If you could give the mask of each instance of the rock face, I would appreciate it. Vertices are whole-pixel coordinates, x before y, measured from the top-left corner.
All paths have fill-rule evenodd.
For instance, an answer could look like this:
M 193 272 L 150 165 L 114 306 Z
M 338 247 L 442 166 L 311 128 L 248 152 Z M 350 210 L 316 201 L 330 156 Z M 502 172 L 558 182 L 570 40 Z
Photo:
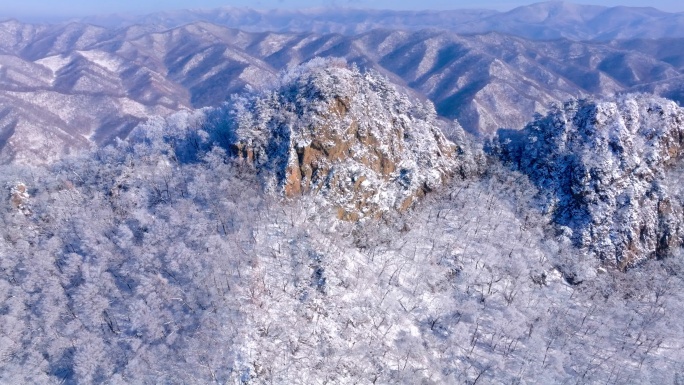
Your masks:
M 268 188 L 281 191 L 289 197 L 307 193 L 323 196 L 336 207 L 340 218 L 354 220 L 377 215 L 390 208 L 405 210 L 420 196 L 438 187 L 446 177 L 456 172 L 467 173 L 467 163 L 457 161 L 458 146 L 446 139 L 441 131 L 432 104 L 412 103 L 407 96 L 399 94 L 385 78 L 371 72 L 362 73 L 340 61 L 315 60 L 287 74 L 275 90 L 234 99 L 229 121 L 229 146 L 237 156 L 254 164 L 264 176 Z
M 663 256 L 675 245 L 681 245 L 684 233 L 681 197 L 678 191 L 679 183 L 668 180 L 669 171 L 683 152 L 684 136 L 684 112 L 675 102 L 644 95 L 628 95 L 612 101 L 573 101 L 556 108 L 545 117 L 541 117 L 519 132 L 501 130 L 489 150 L 530 177 L 544 195 L 546 207 L 552 213 L 561 233 L 573 239 L 576 244 L 593 252 L 607 262 L 615 264 L 622 269 L 648 258 Z
M 29 203 L 30 196 L 27 187 L 23 182 L 19 182 L 10 188 L 10 202 L 12 207 L 25 215 L 31 215 L 31 209 Z

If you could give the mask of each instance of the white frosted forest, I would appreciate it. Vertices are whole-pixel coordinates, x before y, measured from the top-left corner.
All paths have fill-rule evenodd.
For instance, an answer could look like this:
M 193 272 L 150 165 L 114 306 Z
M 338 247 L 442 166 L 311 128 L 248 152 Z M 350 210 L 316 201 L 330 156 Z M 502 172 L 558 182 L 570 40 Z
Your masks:
M 43 166 L 0 165 L 0 185 L 5 191 L 0 206 L 0 383 L 15 384 L 534 384 L 684 384 L 684 261 L 681 249 L 681 163 L 677 158 L 682 136 L 681 109 L 672 102 L 645 95 L 630 95 L 611 101 L 576 101 L 556 108 L 514 135 L 503 131 L 484 144 L 464 133 L 456 122 L 441 122 L 430 103 L 420 103 L 399 92 L 384 77 L 333 61 L 318 61 L 283 75 L 274 88 L 236 97 L 222 106 L 153 119 L 135 129 L 127 139 Z M 319 149 L 305 131 L 341 116 L 335 143 Z M 353 218 L 340 216 L 338 208 L 361 195 L 371 209 Z M 386 153 L 369 153 L 357 131 L 344 131 L 347 126 L 368 127 L 372 146 L 387 144 Z M 414 195 L 407 208 L 374 203 Z M 638 224 L 634 233 L 627 219 L 651 214 L 654 223 Z M 307 162 L 301 154 L 316 150 L 328 157 Z M 347 158 L 329 155 L 348 139 Z M 581 178 L 564 178 L 569 168 L 586 171 Z M 289 195 L 283 191 L 296 181 L 303 192 Z M 322 175 L 302 177 L 311 165 Z M 639 159 L 622 157 L 629 145 Z M 578 182 L 590 185 L 591 191 L 577 190 Z M 405 134 L 394 138 L 397 121 Z M 663 214 L 660 203 L 667 200 L 670 211 Z M 440 154 L 442 161 L 431 160 L 426 154 Z M 607 233 L 611 243 L 596 244 Z M 361 104 L 377 110 L 356 110 Z

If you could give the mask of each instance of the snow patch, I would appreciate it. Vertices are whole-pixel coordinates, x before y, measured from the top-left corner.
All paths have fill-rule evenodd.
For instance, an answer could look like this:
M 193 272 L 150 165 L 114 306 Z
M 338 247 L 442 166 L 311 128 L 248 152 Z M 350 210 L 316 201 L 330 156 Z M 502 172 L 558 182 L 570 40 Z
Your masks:
M 124 64 L 124 60 L 112 54 L 102 51 L 92 50 L 87 51 L 74 51 L 76 52 L 91 62 L 111 72 L 115 72 L 119 71 Z

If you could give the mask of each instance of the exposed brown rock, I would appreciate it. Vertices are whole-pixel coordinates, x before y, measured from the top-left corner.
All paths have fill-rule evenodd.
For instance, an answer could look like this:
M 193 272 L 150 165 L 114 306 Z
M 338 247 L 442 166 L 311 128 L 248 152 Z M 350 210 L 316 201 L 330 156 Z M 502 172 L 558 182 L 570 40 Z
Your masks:
M 432 106 L 413 103 L 405 96 L 399 94 L 386 79 L 370 73 L 361 73 L 356 68 L 334 65 L 310 69 L 275 92 L 255 97 L 249 106 L 243 106 L 240 111 L 250 111 L 251 116 L 240 116 L 233 152 L 238 157 L 253 163 L 261 170 L 276 178 L 270 185 L 279 187 L 287 198 L 307 194 L 323 195 L 336 208 L 339 218 L 352 221 L 379 215 L 387 209 L 407 210 L 415 201 L 457 171 L 456 146 L 445 138 L 441 131 Z M 251 127 L 243 124 L 252 121 Z
M 19 181 L 16 185 L 11 188 L 10 193 L 10 202 L 12 206 L 26 215 L 30 214 L 31 210 L 29 206 L 29 202 L 30 196 L 27 188 L 25 184 Z

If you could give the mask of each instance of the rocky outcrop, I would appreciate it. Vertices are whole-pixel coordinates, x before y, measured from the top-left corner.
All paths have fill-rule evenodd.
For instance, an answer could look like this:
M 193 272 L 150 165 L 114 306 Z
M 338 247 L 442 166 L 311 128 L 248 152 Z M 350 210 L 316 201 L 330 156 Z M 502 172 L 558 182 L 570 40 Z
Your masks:
M 682 244 L 684 231 L 681 199 L 678 190 L 679 183 L 669 183 L 669 172 L 684 151 L 684 111 L 674 102 L 645 95 L 629 95 L 609 101 L 573 101 L 556 108 L 544 117 L 540 117 L 521 131 L 500 130 L 488 150 L 529 176 L 540 189 L 548 211 L 552 213 L 560 233 L 572 238 L 576 244 L 593 252 L 607 262 L 612 263 L 623 269 L 648 258 L 663 256 L 674 247 Z
M 10 188 L 10 202 L 12 207 L 25 215 L 31 215 L 31 209 L 29 203 L 30 195 L 28 192 L 27 186 L 21 182 L 19 182 Z
M 467 173 L 466 163 L 459 161 L 457 154 L 465 152 L 442 135 L 434 109 L 430 103 L 416 103 L 400 93 L 383 77 L 371 72 L 364 73 L 339 61 L 316 60 L 287 74 L 276 89 L 233 100 L 228 129 L 229 145 L 235 155 L 256 165 L 270 189 L 280 191 L 290 197 L 302 194 L 316 194 L 336 207 L 340 218 L 354 220 L 377 215 L 390 208 L 405 210 L 419 197 L 441 185 L 444 179 L 455 172 Z

